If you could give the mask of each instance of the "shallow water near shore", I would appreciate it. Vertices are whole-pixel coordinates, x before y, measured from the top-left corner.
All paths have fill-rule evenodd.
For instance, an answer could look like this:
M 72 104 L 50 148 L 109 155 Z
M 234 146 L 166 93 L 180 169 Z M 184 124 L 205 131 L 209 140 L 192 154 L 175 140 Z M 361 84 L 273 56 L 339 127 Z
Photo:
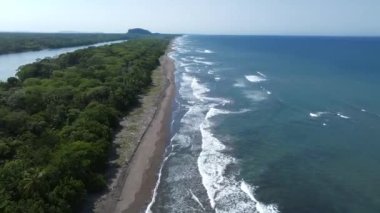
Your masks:
M 147 212 L 336 212 L 380 212 L 380 171 L 378 167 L 380 160 L 380 89 L 380 42 L 380 38 L 286 37 L 221 36 L 184 36 L 176 39 L 171 57 L 176 61 L 176 78 L 177 92 L 173 114 L 172 137 L 161 172 L 155 196 Z

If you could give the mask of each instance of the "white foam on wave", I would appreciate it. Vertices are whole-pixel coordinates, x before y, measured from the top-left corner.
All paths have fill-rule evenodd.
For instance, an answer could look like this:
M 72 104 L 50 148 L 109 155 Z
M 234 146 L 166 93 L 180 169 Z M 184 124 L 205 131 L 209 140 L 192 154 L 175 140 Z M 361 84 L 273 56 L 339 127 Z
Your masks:
M 182 73 L 181 78 L 182 76 L 181 82 L 179 88 L 179 93 L 182 94 L 193 93 L 193 91 L 191 87 L 191 82 L 192 84 L 193 77 L 192 77 L 186 73 Z
M 243 79 L 240 79 L 236 80 L 236 82 L 232 85 L 235 87 L 242 88 L 247 86 Z
M 214 51 L 207 49 L 203 49 L 205 50 L 197 50 L 198 53 L 204 53 L 209 54 L 214 53 Z
M 178 52 L 181 53 L 187 53 L 191 51 L 189 50 L 184 48 L 178 47 L 173 48 Z
M 193 70 L 188 66 L 184 67 L 185 72 L 189 73 Z
M 210 120 L 211 118 L 221 114 L 240 113 L 247 112 L 244 110 L 233 112 L 215 108 L 215 105 L 211 105 L 200 128 L 202 137 L 202 150 L 198 158 L 198 168 L 202 178 L 202 183 L 206 189 L 211 207 L 217 212 L 277 212 L 275 206 L 271 205 L 267 206 L 259 202 L 254 198 L 253 193 L 248 190 L 249 186 L 245 183 L 243 185 L 233 176 L 226 176 L 225 171 L 228 166 L 236 163 L 236 159 L 223 153 L 226 147 L 221 141 L 213 135 L 210 129 L 213 124 Z
M 180 62 L 179 61 L 179 66 L 182 67 L 188 68 L 186 67 L 192 64 L 189 63 L 181 62 Z
M 191 87 L 193 92 L 193 96 L 199 100 L 203 102 L 209 101 L 210 102 L 219 103 L 223 105 L 230 103 L 231 103 L 231 101 L 227 99 L 210 97 L 205 96 L 205 92 L 206 93 L 210 91 L 204 84 L 200 84 L 198 79 L 194 77 L 192 77 L 191 83 Z
M 206 115 L 205 119 L 207 120 L 215 116 L 225 114 L 240 114 L 245 113 L 250 111 L 250 109 L 242 109 L 238 111 L 231 111 L 222 109 L 214 108 L 216 107 L 211 107 Z
M 174 59 L 176 55 L 176 53 L 174 52 L 170 52 L 169 51 L 168 56 L 170 59 L 174 60 Z
M 214 63 L 213 62 L 198 60 L 199 59 L 194 59 L 193 61 L 200 64 L 209 65 L 213 65 Z
M 257 71 L 257 75 L 258 74 L 264 78 L 268 77 L 267 76 L 261 72 Z
M 361 109 L 361 112 L 366 112 L 366 109 Z
M 342 114 L 341 113 L 337 113 L 337 117 L 338 116 L 344 119 L 350 119 L 350 117 Z
M 323 115 L 329 113 L 327 112 L 311 112 L 310 111 L 309 116 L 313 118 L 317 118 Z
M 215 82 L 216 81 L 220 81 L 221 79 L 221 78 L 217 76 L 218 77 L 214 77 Z
M 240 187 L 242 191 L 246 193 L 249 198 L 256 203 L 256 209 L 261 213 L 275 213 L 279 212 L 279 211 L 276 205 L 270 204 L 272 205 L 266 205 L 258 201 L 257 200 L 254 196 L 254 187 L 252 187 L 243 180 L 242 179 Z
M 222 152 L 228 148 L 210 131 L 213 124 L 211 120 L 213 117 L 224 114 L 231 114 L 244 113 L 250 111 L 249 109 L 242 109 L 237 111 L 233 111 L 217 108 L 225 103 L 222 98 L 207 97 L 206 94 L 206 86 L 201 84 L 198 80 L 194 78 L 191 83 L 194 90 L 194 97 L 198 99 L 201 103 L 194 105 L 200 107 L 198 115 L 202 114 L 202 108 L 208 108 L 207 112 L 204 117 L 204 119 L 198 127 L 201 133 L 202 138 L 201 151 L 197 159 L 198 169 L 202 179 L 202 183 L 206 190 L 210 205 L 216 212 L 265 212 L 264 210 L 271 208 L 251 199 L 246 200 L 248 195 L 239 187 L 239 182 L 235 176 L 226 175 L 226 168 L 232 164 L 236 164 L 236 159 Z M 197 122 L 192 122 L 187 125 L 190 128 L 194 127 Z
M 227 148 L 207 129 L 210 127 L 209 118 L 216 115 L 216 111 L 211 108 L 207 114 L 204 122 L 202 123 L 200 128 L 202 137 L 202 150 L 198 158 L 198 168 L 200 173 L 202 177 L 202 182 L 206 189 L 210 202 L 211 207 L 215 210 L 216 203 L 215 199 L 216 199 L 217 192 L 221 190 L 225 184 L 225 179 L 223 176 L 226 166 L 234 162 L 233 158 L 225 155 L 220 152 Z
M 154 188 L 152 198 L 145 211 L 145 213 L 153 213 L 151 209 L 154 204 L 156 200 L 157 195 L 159 186 L 161 181 L 162 171 L 164 166 L 166 162 L 174 153 L 172 152 L 170 152 L 170 154 L 164 158 L 163 162 L 161 164 L 160 169 L 158 174 L 158 178 Z
M 213 70 L 209 70 L 207 73 L 211 75 L 215 74 L 215 71 Z
M 176 38 L 174 41 L 172 46 L 173 50 L 174 50 L 179 53 L 185 53 L 189 52 L 189 50 L 184 48 L 184 47 L 187 42 L 185 40 L 186 36 L 183 36 Z
M 189 62 L 192 60 L 187 57 L 183 57 L 179 59 L 182 61 Z
M 267 99 L 269 94 L 265 91 L 255 90 L 251 91 L 245 91 L 243 92 L 247 98 L 255 102 L 258 102 L 263 101 Z
M 202 101 L 206 100 L 205 99 L 203 95 L 204 94 L 210 91 L 208 88 L 203 85 L 199 83 L 198 79 L 194 78 L 192 80 L 191 87 L 193 90 L 193 95 L 198 99 Z
M 249 81 L 255 83 L 259 82 L 266 81 L 266 79 L 262 77 L 255 75 L 246 75 L 245 78 Z
M 204 212 L 205 210 L 205 209 L 203 205 L 197 196 L 193 193 L 191 189 L 189 191 L 191 195 L 193 200 L 197 202 L 203 210 Z
M 261 86 L 260 87 L 267 95 L 271 95 L 272 93 L 272 92 L 268 90 Z

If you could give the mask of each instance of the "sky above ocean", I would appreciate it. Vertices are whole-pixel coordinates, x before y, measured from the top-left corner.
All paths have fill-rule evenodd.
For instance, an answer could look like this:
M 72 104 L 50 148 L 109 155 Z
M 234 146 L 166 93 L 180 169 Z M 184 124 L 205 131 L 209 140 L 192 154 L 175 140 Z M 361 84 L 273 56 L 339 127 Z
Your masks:
M 194 34 L 237 34 L 282 35 L 343 35 L 376 36 L 380 35 L 380 13 L 380 1 L 372 0 L 324 0 L 316 1 L 294 0 L 211 0 L 184 0 L 178 1 L 160 0 L 35 0 L 2 0 L 0 10 L 0 31 L 14 31 L 51 32 L 68 31 L 91 32 L 125 32 L 128 28 L 139 27 L 146 28 L 156 32 Z

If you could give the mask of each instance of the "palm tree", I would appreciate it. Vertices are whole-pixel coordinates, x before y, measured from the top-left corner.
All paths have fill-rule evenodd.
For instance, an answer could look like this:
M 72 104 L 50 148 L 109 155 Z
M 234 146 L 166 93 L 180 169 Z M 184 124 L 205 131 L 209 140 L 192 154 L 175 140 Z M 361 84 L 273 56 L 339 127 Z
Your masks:
M 33 195 L 42 191 L 44 185 L 43 182 L 44 177 L 45 173 L 41 168 L 32 168 L 24 172 L 23 178 L 20 182 L 20 186 L 19 190 L 24 194 L 29 196 Z

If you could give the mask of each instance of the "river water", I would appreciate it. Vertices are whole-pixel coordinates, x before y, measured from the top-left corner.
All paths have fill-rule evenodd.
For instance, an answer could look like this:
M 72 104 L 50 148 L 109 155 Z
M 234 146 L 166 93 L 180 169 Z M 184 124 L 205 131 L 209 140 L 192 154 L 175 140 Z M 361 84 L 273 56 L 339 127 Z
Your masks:
M 62 54 L 75 51 L 80 49 L 84 49 L 90 47 L 95 47 L 113 44 L 123 42 L 127 40 L 116 40 L 118 41 L 103 42 L 90 45 L 79 46 L 54 49 L 46 49 L 38 51 L 32 51 L 17 53 L 15 53 L 0 55 L 0 81 L 4 81 L 10 77 L 15 76 L 18 68 L 22 65 L 32 63 L 39 59 L 42 59 L 48 57 L 55 57 Z

